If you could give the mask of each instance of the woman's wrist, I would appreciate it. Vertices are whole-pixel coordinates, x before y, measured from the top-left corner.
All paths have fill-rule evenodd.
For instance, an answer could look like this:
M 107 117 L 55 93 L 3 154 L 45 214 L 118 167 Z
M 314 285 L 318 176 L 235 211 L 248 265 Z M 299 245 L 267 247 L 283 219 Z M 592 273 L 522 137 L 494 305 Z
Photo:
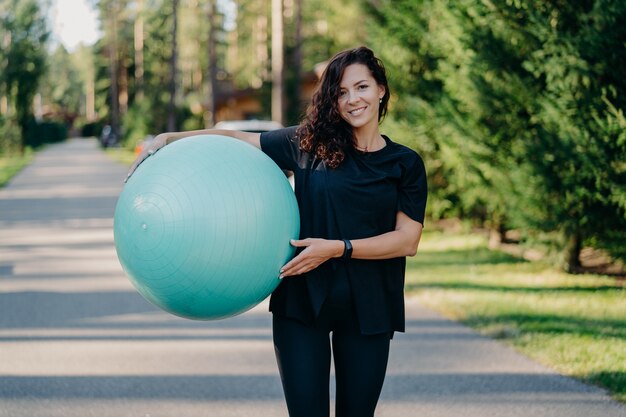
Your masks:
M 343 255 L 345 247 L 343 240 L 333 240 L 334 248 L 333 254 L 333 258 L 341 258 Z
M 335 248 L 333 256 L 335 258 L 347 259 L 351 258 L 352 254 L 352 246 L 351 241 L 345 239 L 337 240 L 333 241 L 335 244 Z

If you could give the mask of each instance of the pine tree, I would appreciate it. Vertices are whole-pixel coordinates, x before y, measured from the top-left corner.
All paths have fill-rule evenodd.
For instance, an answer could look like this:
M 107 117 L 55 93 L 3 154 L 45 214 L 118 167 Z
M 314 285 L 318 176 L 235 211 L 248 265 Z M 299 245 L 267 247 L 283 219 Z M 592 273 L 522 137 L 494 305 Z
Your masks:
M 514 226 L 530 236 L 554 235 L 566 269 L 577 270 L 579 250 L 584 243 L 607 249 L 616 256 L 624 256 L 626 221 L 624 199 L 626 145 L 623 132 L 624 89 L 626 7 L 622 2 L 607 0 L 579 3 L 545 1 L 517 2 L 504 1 L 476 2 L 467 0 L 453 3 L 430 1 L 378 1 L 370 11 L 381 30 L 375 34 L 379 48 L 395 72 L 406 75 L 393 82 L 399 96 L 395 123 L 401 126 L 416 126 L 411 135 L 420 139 L 419 146 L 430 157 L 435 213 L 473 218 L 499 229 Z

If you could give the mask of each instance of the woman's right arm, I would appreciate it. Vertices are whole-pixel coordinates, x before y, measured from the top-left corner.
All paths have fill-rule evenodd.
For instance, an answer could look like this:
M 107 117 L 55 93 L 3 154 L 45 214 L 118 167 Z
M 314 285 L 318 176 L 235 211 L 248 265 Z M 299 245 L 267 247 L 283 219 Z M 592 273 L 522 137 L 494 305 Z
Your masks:
M 231 130 L 217 129 L 205 129 L 200 130 L 177 132 L 168 132 L 157 135 L 149 148 L 143 150 L 133 163 L 125 180 L 125 183 L 141 163 L 147 158 L 163 147 L 175 141 L 188 137 L 200 135 L 219 135 L 231 137 L 235 139 L 241 140 L 260 149 L 261 149 L 260 138 L 260 133 Z
M 200 130 L 177 132 L 171 132 L 159 134 L 155 139 L 155 144 L 160 137 L 164 141 L 163 146 L 167 145 L 177 140 L 192 136 L 203 135 L 219 135 L 226 136 L 241 140 L 250 144 L 260 149 L 260 133 L 220 129 L 205 129 Z

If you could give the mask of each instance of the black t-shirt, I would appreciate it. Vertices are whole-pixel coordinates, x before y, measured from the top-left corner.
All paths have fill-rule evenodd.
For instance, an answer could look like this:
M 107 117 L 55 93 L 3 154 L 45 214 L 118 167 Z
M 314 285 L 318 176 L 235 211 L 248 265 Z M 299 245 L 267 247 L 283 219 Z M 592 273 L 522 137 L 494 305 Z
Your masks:
M 295 127 L 261 133 L 261 149 L 282 168 L 294 172 L 295 192 L 299 206 L 301 223 L 300 238 L 353 239 L 372 237 L 394 230 L 397 212 L 402 211 L 411 218 L 423 224 L 427 193 L 426 173 L 422 159 L 416 152 L 405 146 L 395 143 L 385 136 L 386 146 L 379 151 L 364 153 L 352 149 L 347 152 L 344 161 L 336 168 L 329 168 L 322 160 L 300 149 Z M 285 278 L 271 296 L 270 308 L 274 313 L 297 319 L 307 323 L 313 323 L 329 292 L 333 280 L 342 274 L 348 278 L 352 299 L 363 335 L 394 331 L 404 331 L 404 287 L 405 257 L 381 260 L 351 259 L 347 261 L 332 259 L 302 276 Z

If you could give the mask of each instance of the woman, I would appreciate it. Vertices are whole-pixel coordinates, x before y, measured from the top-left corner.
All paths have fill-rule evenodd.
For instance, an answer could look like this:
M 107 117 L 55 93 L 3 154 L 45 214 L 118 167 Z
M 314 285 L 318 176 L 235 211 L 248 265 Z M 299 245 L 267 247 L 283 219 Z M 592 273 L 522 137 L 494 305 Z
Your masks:
M 336 417 L 373 417 L 385 376 L 390 342 L 394 331 L 404 331 L 404 300 L 403 296 L 405 257 L 415 255 L 422 232 L 427 191 L 424 163 L 415 152 L 380 134 L 379 123 L 386 114 L 390 93 L 383 64 L 367 47 L 340 52 L 330 60 L 303 121 L 299 126 L 260 134 L 217 130 L 207 130 L 160 134 L 152 149 L 139 157 L 131 169 L 131 173 L 144 158 L 172 141 L 198 134 L 220 134 L 242 140 L 262 150 L 282 168 L 294 172 L 296 196 L 299 204 L 301 220 L 301 239 L 290 242 L 297 248 L 296 256 L 280 270 L 282 281 L 271 297 L 270 308 L 273 314 L 273 340 L 290 417 L 329 416 L 329 380 L 331 353 L 334 358 L 336 378 Z

